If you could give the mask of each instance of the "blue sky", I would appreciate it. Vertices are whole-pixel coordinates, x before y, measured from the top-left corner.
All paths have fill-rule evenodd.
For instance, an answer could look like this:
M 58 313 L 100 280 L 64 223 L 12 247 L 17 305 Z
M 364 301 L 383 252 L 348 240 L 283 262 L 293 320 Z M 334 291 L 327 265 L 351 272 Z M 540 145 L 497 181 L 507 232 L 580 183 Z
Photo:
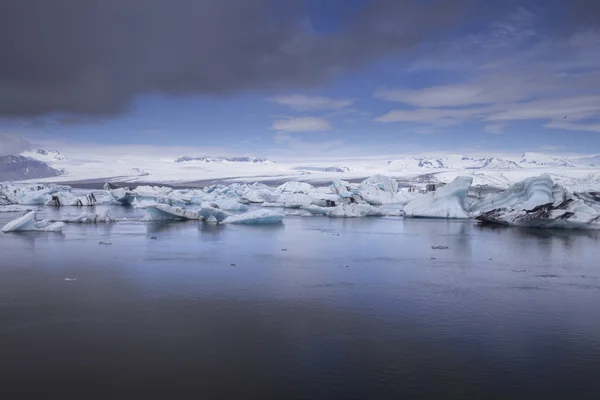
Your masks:
M 508 2 L 511 9 L 495 18 L 472 19 L 401 51 L 386 53 L 354 68 L 347 68 L 317 83 L 236 90 L 222 94 L 138 94 L 123 112 L 112 115 L 80 115 L 76 113 L 53 113 L 0 119 L 0 134 L 21 136 L 32 142 L 59 149 L 98 145 L 98 149 L 136 146 L 189 147 L 191 155 L 219 152 L 223 155 L 253 155 L 274 158 L 287 155 L 356 155 L 401 154 L 434 151 L 492 153 L 518 153 L 528 151 L 595 154 L 600 152 L 600 32 L 595 26 L 581 25 L 556 35 L 560 22 L 561 2 Z M 315 35 L 334 35 L 344 29 L 343 21 L 362 11 L 368 0 L 309 2 L 307 23 Z

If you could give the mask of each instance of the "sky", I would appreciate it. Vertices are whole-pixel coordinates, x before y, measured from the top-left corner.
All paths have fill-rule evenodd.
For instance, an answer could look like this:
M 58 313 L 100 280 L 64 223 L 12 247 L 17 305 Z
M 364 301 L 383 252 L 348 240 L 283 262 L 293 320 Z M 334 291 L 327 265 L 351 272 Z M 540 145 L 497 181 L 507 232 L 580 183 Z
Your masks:
M 12 154 L 37 145 L 63 152 L 94 152 L 224 156 L 249 155 L 269 158 L 390 155 L 437 151 L 471 153 L 516 153 L 529 152 L 600 154 L 600 3 L 596 0 L 265 0 L 112 0 L 82 2 L 78 0 L 8 0 L 3 2 L 0 23 L 0 154 Z

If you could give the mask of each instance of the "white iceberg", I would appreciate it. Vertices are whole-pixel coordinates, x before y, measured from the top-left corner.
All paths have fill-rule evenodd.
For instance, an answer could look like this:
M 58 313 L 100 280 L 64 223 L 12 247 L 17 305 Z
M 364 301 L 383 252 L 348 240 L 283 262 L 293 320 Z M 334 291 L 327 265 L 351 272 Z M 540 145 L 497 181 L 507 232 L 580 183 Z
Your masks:
M 572 196 L 568 195 L 566 199 L 558 199 L 558 202 L 540 205 L 530 210 L 501 208 L 481 213 L 477 217 L 478 220 L 485 223 L 494 223 L 506 225 L 526 227 L 541 228 L 582 229 L 600 229 L 600 212 L 596 209 L 588 205 L 582 200 Z
M 307 205 L 300 207 L 300 209 L 306 211 L 311 214 L 314 215 L 328 215 L 328 213 L 333 209 L 330 207 L 323 207 L 315 205 Z
M 39 231 L 54 232 L 61 232 L 65 225 L 63 222 L 56 222 L 52 223 L 46 220 L 38 221 L 35 219 L 36 215 L 36 211 L 31 211 L 26 214 L 18 218 L 7 223 L 1 230 L 3 232 Z
M 248 210 L 248 206 L 237 201 L 232 199 L 228 198 L 219 197 L 211 202 L 219 207 L 217 208 L 227 211 L 244 211 Z
M 108 191 L 114 199 L 116 201 L 121 204 L 126 205 L 131 205 L 137 196 L 138 196 L 136 192 L 131 191 L 126 188 L 121 188 L 117 189 L 113 189 Z
M 313 202 L 314 198 L 308 195 L 299 193 L 283 193 L 279 198 L 278 202 L 283 203 L 285 208 L 299 208 L 306 205 L 310 205 Z
M 206 220 L 215 220 L 220 223 L 232 215 L 230 213 L 219 208 L 214 207 L 207 205 L 203 205 L 198 212 L 199 216 Z
M 284 215 L 278 212 L 272 210 L 262 209 L 257 210 L 238 215 L 231 216 L 224 220 L 224 223 L 231 224 L 272 224 L 281 223 L 283 219 Z
M 112 215 L 110 209 L 105 210 L 105 211 L 97 213 L 83 213 L 76 215 L 66 215 L 61 218 L 61 222 L 70 223 L 104 223 L 115 222 L 116 220 Z
M 394 197 L 394 203 L 402 204 L 406 204 L 422 194 L 414 188 L 403 188 L 398 191 Z
M 378 174 L 370 177 L 361 182 L 360 189 L 368 188 L 369 187 L 373 187 L 379 190 L 395 195 L 398 191 L 398 182 L 394 179 L 387 176 L 382 175 Z
M 415 198 L 404 206 L 404 212 L 406 217 L 441 218 L 465 219 L 470 217 L 469 213 L 466 208 L 466 198 L 473 179 L 472 177 L 459 176 L 450 183 L 441 187 L 434 192 L 427 193 Z
M 520 210 L 528 210 L 533 209 L 538 206 L 554 202 L 553 188 L 554 184 L 550 176 L 546 174 L 540 176 L 528 178 L 512 185 L 507 189 L 499 193 L 489 195 L 483 199 L 478 201 L 471 205 L 470 210 L 473 213 L 485 212 L 501 208 Z
M 282 208 L 285 206 L 284 203 L 274 202 L 275 203 L 265 202 L 260 205 L 263 207 L 281 208 Z
M 275 202 L 279 202 L 279 193 L 274 193 L 269 189 L 262 188 L 257 190 L 253 189 L 249 189 L 241 198 L 251 203 Z
M 315 191 L 315 188 L 311 185 L 305 182 L 289 181 L 279 186 L 277 189 L 278 192 L 283 193 L 287 192 L 290 193 L 294 193 L 309 194 Z
M 165 204 L 153 204 L 143 207 L 147 210 L 147 214 L 144 218 L 145 221 L 152 220 L 197 220 L 202 219 L 198 211 L 189 210 L 179 207 L 172 206 Z
M 353 203 L 351 204 L 343 204 L 339 206 L 330 208 L 327 215 L 331 217 L 338 217 L 345 218 L 376 216 L 385 216 L 385 213 L 381 210 L 370 205 L 364 204 L 359 204 Z
M 330 189 L 332 193 L 337 195 L 342 198 L 348 198 L 353 196 L 354 191 L 350 183 L 345 181 L 336 179 L 331 183 Z

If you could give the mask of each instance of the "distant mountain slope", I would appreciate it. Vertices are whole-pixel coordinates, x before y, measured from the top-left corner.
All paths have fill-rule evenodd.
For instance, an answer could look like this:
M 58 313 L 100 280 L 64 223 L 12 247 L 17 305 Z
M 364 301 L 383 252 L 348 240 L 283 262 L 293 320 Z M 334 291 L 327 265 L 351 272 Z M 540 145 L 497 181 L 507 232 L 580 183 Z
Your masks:
M 472 157 L 460 155 L 446 155 L 441 157 L 421 156 L 413 156 L 400 158 L 395 160 L 389 161 L 386 169 L 391 172 L 397 171 L 408 170 L 435 169 L 516 169 L 521 167 L 516 162 L 497 157 Z
M 55 169 L 51 167 L 44 162 L 31 158 L 25 157 L 21 155 L 10 155 L 6 156 L 0 156 L 0 181 L 8 181 L 45 178 L 57 176 L 61 175 L 61 171 Z
M 255 157 L 194 157 L 184 156 L 175 160 L 176 163 L 191 162 L 214 163 L 269 163 L 273 163 L 266 159 Z
M 47 150 L 39 148 L 39 149 L 28 151 L 21 153 L 21 155 L 27 157 L 35 159 L 43 162 L 50 163 L 60 161 L 65 161 L 68 159 L 64 155 L 57 151 L 53 150 Z
M 568 159 L 544 154 L 540 153 L 524 153 L 521 158 L 519 162 L 520 165 L 526 167 L 574 167 L 576 166 L 573 161 Z

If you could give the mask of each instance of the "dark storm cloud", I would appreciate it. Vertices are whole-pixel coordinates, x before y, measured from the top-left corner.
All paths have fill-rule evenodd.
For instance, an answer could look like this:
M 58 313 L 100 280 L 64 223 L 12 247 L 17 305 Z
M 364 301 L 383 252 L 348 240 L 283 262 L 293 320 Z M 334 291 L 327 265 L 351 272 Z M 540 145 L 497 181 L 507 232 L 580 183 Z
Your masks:
M 431 35 L 450 28 L 464 17 L 469 0 L 370 0 L 361 11 L 343 23 L 341 31 L 322 36 L 309 29 L 309 18 L 301 0 L 3 0 L 0 6 L 0 116 L 33 116 L 51 112 L 99 115 L 123 112 L 137 94 L 147 93 L 220 95 L 248 89 L 293 88 L 319 83 L 340 72 L 369 62 L 377 58 L 415 45 Z M 340 0 L 325 0 L 335 5 Z

